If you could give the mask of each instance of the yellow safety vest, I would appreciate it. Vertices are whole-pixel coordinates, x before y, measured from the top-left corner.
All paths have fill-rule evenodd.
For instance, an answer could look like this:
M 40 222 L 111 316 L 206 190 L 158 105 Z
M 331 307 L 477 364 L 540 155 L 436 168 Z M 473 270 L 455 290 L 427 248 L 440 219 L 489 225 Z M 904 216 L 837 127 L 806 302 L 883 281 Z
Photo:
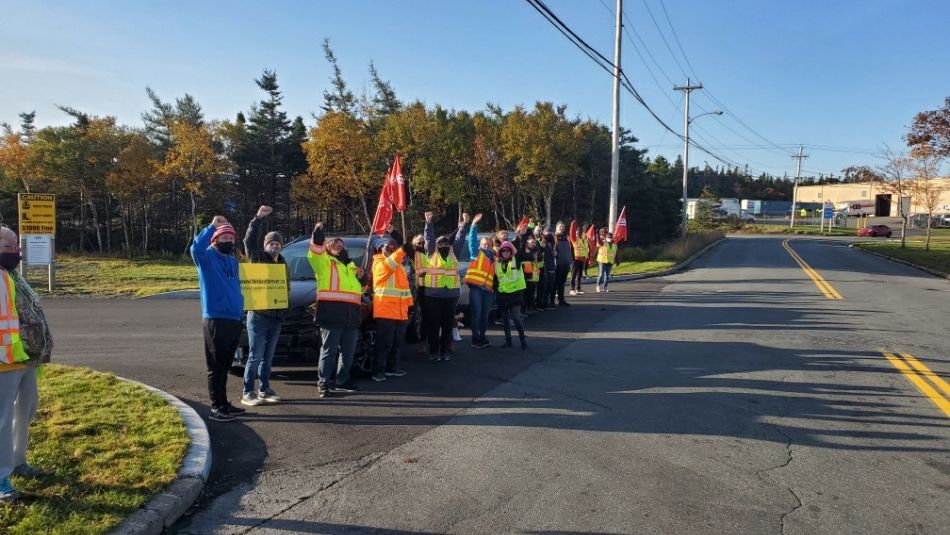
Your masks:
M 308 252 L 308 259 L 315 274 L 318 287 L 317 302 L 339 302 L 361 306 L 362 286 L 356 273 L 356 267 L 352 262 L 346 266 L 336 258 L 326 252 L 324 247 L 312 243 Z
M 2 345 L 0 349 L 0 365 L 12 365 L 28 361 L 29 357 L 26 353 L 20 334 L 18 312 L 16 308 L 16 293 L 15 284 L 12 276 L 4 270 L 0 270 L 3 280 L 8 292 L 6 299 L 0 299 L 0 338 Z
M 424 286 L 428 288 L 440 288 L 455 289 L 460 288 L 460 284 L 458 270 L 458 260 L 453 250 L 444 260 L 437 251 L 430 256 L 427 262 L 428 266 L 426 270 L 426 280 Z
M 598 251 L 597 262 L 605 264 L 614 263 L 616 259 L 616 245 L 611 243 L 612 244 L 604 244 L 599 247 Z
M 426 283 L 426 277 L 428 273 L 428 258 L 423 253 L 416 251 L 414 257 L 414 261 L 413 263 L 415 275 L 417 283 L 417 287 L 425 287 Z
M 514 267 L 515 262 L 513 260 L 508 263 L 507 271 L 502 265 L 497 266 L 496 273 L 499 283 L 499 293 L 510 294 L 522 290 L 526 288 L 525 278 L 521 269 Z
M 587 259 L 590 252 L 589 248 L 589 244 L 586 238 L 577 238 L 573 244 L 574 252 L 574 256 L 576 260 L 580 260 Z

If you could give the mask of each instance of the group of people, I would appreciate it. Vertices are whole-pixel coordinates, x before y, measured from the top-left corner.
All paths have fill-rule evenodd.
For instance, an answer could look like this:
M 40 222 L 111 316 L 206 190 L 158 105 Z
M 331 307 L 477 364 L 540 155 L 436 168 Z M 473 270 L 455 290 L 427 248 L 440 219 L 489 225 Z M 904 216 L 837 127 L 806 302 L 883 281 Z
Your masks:
M 617 249 L 608 230 L 580 233 L 560 222 L 552 229 L 524 221 L 512 232 L 503 229 L 485 237 L 478 234 L 482 215 L 463 213 L 456 229 L 437 236 L 431 212 L 426 212 L 424 232 L 407 240 L 390 225 L 384 234 L 371 237 L 368 246 L 374 256 L 366 272 L 351 259 L 342 238 L 328 236 L 323 222 L 315 224 L 307 256 L 316 278 L 316 321 L 320 329 L 321 344 L 318 368 L 318 398 L 357 390 L 350 373 L 362 321 L 362 301 L 366 288 L 371 289 L 375 339 L 372 380 L 379 382 L 406 375 L 400 367 L 400 350 L 412 319 L 432 363 L 452 360 L 457 322 L 456 311 L 463 284 L 469 289 L 469 317 L 472 347 L 480 350 L 492 345 L 487 336 L 491 308 L 497 307 L 505 335 L 504 349 L 514 347 L 512 324 L 517 332 L 521 350 L 528 350 L 523 318 L 540 310 L 570 306 L 565 297 L 565 285 L 571 276 L 570 296 L 580 294 L 590 260 L 595 258 L 600 269 L 596 291 L 607 291 L 611 267 L 617 260 Z M 228 402 L 226 391 L 227 375 L 240 338 L 243 303 L 235 254 L 236 230 L 223 216 L 217 216 L 195 238 L 191 252 L 198 270 L 202 301 L 205 347 L 212 420 L 231 421 L 246 411 Z M 247 312 L 248 354 L 241 405 L 253 406 L 282 400 L 270 386 L 270 370 L 285 309 Z M 244 243 L 249 261 L 286 264 L 281 253 L 285 241 L 279 233 L 271 232 L 260 238 L 263 221 L 273 212 L 269 206 L 262 206 L 247 228 Z

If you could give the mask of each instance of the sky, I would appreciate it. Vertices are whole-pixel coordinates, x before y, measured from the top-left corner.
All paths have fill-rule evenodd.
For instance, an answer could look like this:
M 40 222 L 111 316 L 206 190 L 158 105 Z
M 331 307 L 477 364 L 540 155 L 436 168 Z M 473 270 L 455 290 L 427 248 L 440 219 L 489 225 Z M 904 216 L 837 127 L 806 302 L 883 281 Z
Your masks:
M 329 36 L 347 82 L 358 93 L 369 88 L 368 64 L 372 61 L 402 99 L 473 111 L 490 102 L 507 109 L 544 100 L 566 105 L 569 116 L 611 123 L 612 76 L 588 59 L 524 0 L 358 0 L 336 1 L 155 0 L 123 1 L 0 0 L 0 122 L 18 123 L 18 112 L 36 110 L 38 126 L 67 124 L 70 119 L 55 106 L 67 105 L 94 115 L 113 115 L 124 125 L 141 126 L 141 114 L 151 106 L 144 89 L 148 85 L 167 101 L 188 93 L 196 97 L 210 119 L 231 119 L 263 96 L 254 83 L 264 69 L 276 70 L 288 113 L 312 125 L 331 75 L 320 45 Z M 794 176 L 797 147 L 804 144 L 803 176 L 838 173 L 848 165 L 878 165 L 876 155 L 884 145 L 899 148 L 916 112 L 940 107 L 950 92 L 950 31 L 950 3 L 943 0 L 727 1 L 685 0 L 625 0 L 621 66 L 651 109 L 678 134 L 683 132 L 683 96 L 672 85 L 700 81 L 705 88 L 692 92 L 690 136 L 721 159 L 690 148 L 690 166 L 748 165 L 750 173 Z M 545 0 L 552 11 L 586 41 L 613 60 L 616 0 Z M 682 153 L 682 141 L 667 131 L 627 93 L 621 93 L 621 125 L 633 132 L 650 157 L 662 155 L 672 160 Z M 724 115 L 697 116 L 720 110 Z

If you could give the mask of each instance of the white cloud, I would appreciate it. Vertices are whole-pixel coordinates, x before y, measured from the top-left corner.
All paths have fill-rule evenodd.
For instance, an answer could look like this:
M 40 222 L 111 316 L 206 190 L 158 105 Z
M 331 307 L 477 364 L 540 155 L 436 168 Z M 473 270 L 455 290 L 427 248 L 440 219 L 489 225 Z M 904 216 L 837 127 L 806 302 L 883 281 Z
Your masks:
M 79 64 L 53 58 L 46 58 L 26 56 L 8 52 L 0 52 L 0 70 L 12 70 L 25 71 L 46 74 L 51 74 L 73 76 L 101 76 L 109 73 Z

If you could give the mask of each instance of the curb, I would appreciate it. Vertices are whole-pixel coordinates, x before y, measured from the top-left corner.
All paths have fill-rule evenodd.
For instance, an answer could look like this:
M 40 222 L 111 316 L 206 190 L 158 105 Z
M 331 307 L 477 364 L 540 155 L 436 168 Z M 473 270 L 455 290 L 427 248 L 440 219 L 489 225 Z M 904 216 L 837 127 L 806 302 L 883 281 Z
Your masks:
M 927 273 L 936 277 L 947 280 L 950 280 L 950 274 L 945 273 L 901 259 L 894 257 L 875 251 L 861 247 L 856 247 L 856 244 L 851 243 L 849 248 L 861 251 L 861 252 L 883 258 L 893 262 L 905 265 Z
M 137 297 L 133 298 L 137 300 L 144 299 L 200 299 L 200 289 L 183 289 L 181 290 L 174 290 L 146 296 Z
M 142 386 L 147 390 L 158 395 L 177 409 L 183 420 L 190 439 L 190 444 L 177 475 L 177 480 L 167 488 L 157 494 L 139 510 L 128 517 L 118 526 L 109 532 L 110 535 L 158 535 L 162 533 L 184 514 L 198 498 L 209 476 L 212 458 L 209 434 L 205 423 L 195 410 L 171 394 L 140 382 L 118 377 L 122 381 Z
M 685 269 L 692 263 L 708 251 L 726 239 L 724 236 L 709 244 L 683 262 L 665 270 L 638 274 L 611 276 L 609 282 L 624 282 L 665 276 L 676 273 Z

